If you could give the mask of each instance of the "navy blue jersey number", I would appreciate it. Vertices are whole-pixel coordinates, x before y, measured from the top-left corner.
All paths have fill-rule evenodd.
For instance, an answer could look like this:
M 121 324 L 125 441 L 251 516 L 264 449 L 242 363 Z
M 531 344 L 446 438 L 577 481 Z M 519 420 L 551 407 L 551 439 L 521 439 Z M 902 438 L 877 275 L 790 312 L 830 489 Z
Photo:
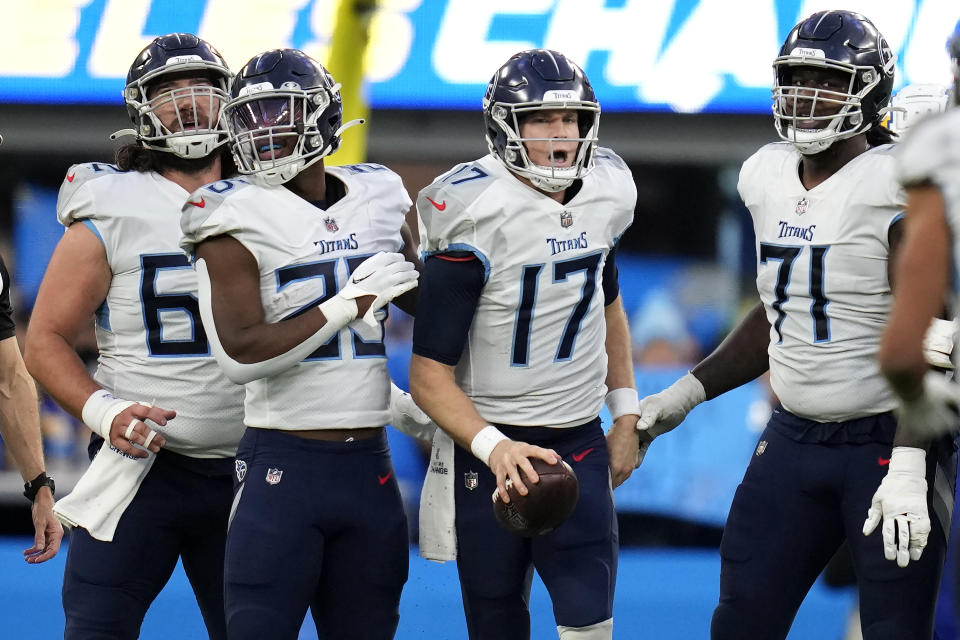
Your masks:
M 292 283 L 306 279 L 323 278 L 323 294 L 318 298 L 305 305 L 284 319 L 295 317 L 326 301 L 337 293 L 336 270 L 338 259 L 334 259 L 288 266 L 277 270 L 277 291 Z M 381 340 L 365 341 L 351 328 L 354 357 L 386 357 L 381 328 Z M 338 359 L 342 356 L 338 331 L 330 340 L 310 354 L 305 361 Z M 346 259 L 348 277 L 368 256 L 354 256 Z
M 786 315 L 782 307 L 789 297 L 787 291 L 795 261 L 802 251 L 802 247 L 760 243 L 760 263 L 764 264 L 771 260 L 779 261 L 776 284 L 774 288 L 775 299 L 771 307 L 778 313 L 773 327 L 778 336 L 778 344 L 782 343 L 783 339 L 781 328 Z M 811 246 L 810 271 L 810 297 L 812 301 L 810 311 L 812 319 L 814 342 L 828 342 L 830 338 L 829 318 L 825 312 L 829 301 L 824 294 L 824 264 L 828 246 Z
M 584 280 L 579 299 L 573 308 L 567 321 L 555 354 L 554 361 L 569 361 L 572 357 L 577 336 L 583 320 L 586 315 L 596 290 L 596 282 L 602 254 L 598 252 L 576 258 L 554 262 L 552 266 L 552 285 L 567 281 L 572 274 L 584 272 Z M 511 366 L 527 366 L 529 362 L 529 352 L 530 338 L 534 323 L 537 294 L 540 277 L 544 264 L 524 265 L 521 274 L 521 286 L 520 303 L 517 309 L 511 358 Z
M 148 352 L 151 357 L 184 357 L 209 355 L 209 345 L 200 318 L 198 300 L 192 293 L 172 293 L 158 294 L 156 290 L 156 280 L 159 271 L 173 269 L 188 269 L 192 268 L 185 254 L 181 253 L 162 254 L 141 255 L 141 285 L 140 289 L 144 321 L 146 331 Z M 193 336 L 189 339 L 169 340 L 163 338 L 162 312 L 181 312 L 186 314 L 190 321 Z

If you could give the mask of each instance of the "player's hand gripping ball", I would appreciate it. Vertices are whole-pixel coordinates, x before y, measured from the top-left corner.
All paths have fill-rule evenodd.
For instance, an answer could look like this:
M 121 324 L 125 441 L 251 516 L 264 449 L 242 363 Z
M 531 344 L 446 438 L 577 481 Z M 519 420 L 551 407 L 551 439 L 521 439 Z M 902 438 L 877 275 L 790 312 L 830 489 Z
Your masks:
M 564 460 L 554 465 L 538 458 L 530 458 L 531 463 L 539 478 L 539 482 L 531 483 L 524 473 L 524 483 L 528 489 L 528 494 L 524 496 L 519 494 L 508 477 L 506 481 L 510 502 L 505 504 L 501 499 L 497 490 L 493 492 L 493 510 L 498 523 L 509 532 L 526 537 L 531 537 L 547 533 L 558 526 L 572 514 L 579 497 L 579 484 L 576 474 Z

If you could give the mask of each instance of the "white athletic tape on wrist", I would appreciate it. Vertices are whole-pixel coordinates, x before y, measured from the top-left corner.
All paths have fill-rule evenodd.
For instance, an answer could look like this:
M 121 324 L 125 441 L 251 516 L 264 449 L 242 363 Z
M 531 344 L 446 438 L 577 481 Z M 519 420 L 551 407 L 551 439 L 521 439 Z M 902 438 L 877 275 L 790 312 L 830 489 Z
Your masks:
M 607 393 L 605 397 L 605 404 L 614 422 L 624 415 L 640 415 L 639 410 L 639 398 L 636 389 L 630 388 L 618 388 Z
M 925 333 L 923 343 L 924 355 L 928 364 L 941 368 L 952 369 L 953 365 L 951 358 L 953 350 L 956 331 L 956 321 L 934 318 Z
M 506 436 L 492 425 L 487 425 L 475 436 L 471 442 L 471 452 L 479 459 L 489 466 L 489 458 L 494 448 L 502 441 L 508 439 Z
M 110 441 L 110 431 L 114 418 L 125 409 L 138 403 L 117 398 L 105 390 L 99 389 L 89 396 L 82 409 L 81 415 L 83 422 L 95 432 L 106 440 Z
M 889 463 L 888 472 L 906 472 L 918 477 L 926 478 L 926 451 L 922 448 L 902 446 L 893 447 Z

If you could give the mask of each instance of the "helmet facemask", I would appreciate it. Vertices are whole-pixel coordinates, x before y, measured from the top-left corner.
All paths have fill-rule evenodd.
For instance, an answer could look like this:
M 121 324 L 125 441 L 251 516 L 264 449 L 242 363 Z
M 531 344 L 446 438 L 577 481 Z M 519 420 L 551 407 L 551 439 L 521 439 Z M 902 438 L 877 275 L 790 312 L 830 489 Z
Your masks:
M 587 175 L 594 168 L 594 152 L 598 138 L 600 107 L 596 102 L 573 100 L 569 101 L 543 101 L 519 103 L 504 103 L 484 104 L 484 109 L 490 115 L 488 122 L 499 129 L 506 136 L 506 142 L 501 152 L 494 143 L 498 131 L 487 131 L 487 141 L 490 152 L 514 173 L 527 179 L 537 188 L 549 192 L 557 192 L 568 188 L 574 181 Z M 577 112 L 579 137 L 573 138 L 521 138 L 521 125 L 525 117 L 542 110 L 572 110 Z M 551 161 L 558 153 L 553 146 L 560 141 L 578 143 L 571 166 L 558 166 Z M 551 164 L 547 166 L 533 163 L 525 143 L 547 142 Z
M 220 109 L 228 100 L 228 79 L 223 68 L 194 56 L 195 61 L 173 63 L 149 73 L 127 85 L 124 91 L 124 98 L 136 126 L 135 133 L 144 147 L 158 151 L 167 152 L 186 159 L 196 159 L 206 157 L 228 140 L 221 122 Z M 180 77 L 208 77 L 209 81 L 162 91 L 154 95 L 152 88 L 170 80 L 174 75 Z M 160 115 L 172 113 L 176 116 L 165 124 Z
M 266 88 L 245 87 L 243 92 L 224 107 L 224 117 L 234 157 L 241 174 L 256 175 L 261 182 L 274 186 L 287 182 L 308 167 L 330 154 L 338 148 L 342 131 L 356 122 L 352 122 L 336 130 L 330 138 L 325 140 L 322 132 L 330 127 L 321 119 L 339 116 L 339 83 L 330 88 L 318 87 L 307 90 L 288 88 L 272 89 L 269 84 Z
M 829 148 L 835 141 L 849 138 L 869 130 L 875 123 L 864 115 L 863 101 L 881 81 L 881 77 L 872 66 L 857 66 L 842 62 L 818 57 L 808 57 L 800 53 L 778 57 L 774 62 L 775 80 L 773 91 L 773 111 L 775 119 L 775 126 L 780 138 L 795 145 L 802 154 L 809 155 L 819 153 Z M 842 91 L 797 86 L 792 82 L 793 71 L 799 67 L 812 67 L 841 72 L 849 78 L 846 89 Z M 891 70 L 895 61 L 891 59 L 889 63 Z M 831 112 L 825 115 L 820 115 L 825 111 Z

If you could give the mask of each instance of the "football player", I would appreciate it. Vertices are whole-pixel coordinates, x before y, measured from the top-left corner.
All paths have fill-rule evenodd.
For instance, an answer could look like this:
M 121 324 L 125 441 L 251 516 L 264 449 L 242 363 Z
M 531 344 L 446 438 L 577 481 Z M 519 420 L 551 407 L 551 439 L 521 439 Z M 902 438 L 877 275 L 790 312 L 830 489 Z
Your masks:
M 309 606 L 321 638 L 393 639 L 398 624 L 400 592 L 407 578 L 409 547 L 406 518 L 385 435 L 391 391 L 383 340 L 384 305 L 417 286 L 416 267 L 398 251 L 415 256 L 403 219 L 411 204 L 399 176 L 377 163 L 325 168 L 323 159 L 338 148 L 344 130 L 357 122 L 343 123 L 339 87 L 325 68 L 297 49 L 265 51 L 249 60 L 235 78 L 224 114 L 236 162 L 245 179 L 215 182 L 194 192 L 183 208 L 182 247 L 194 254 L 201 283 L 201 310 L 219 362 L 232 380 L 246 385 L 245 433 L 238 449 L 234 510 L 228 535 L 225 577 L 227 625 L 230 639 L 296 638 Z M 410 311 L 414 301 L 408 293 L 403 303 Z
M 632 223 L 637 191 L 629 168 L 613 151 L 596 146 L 600 107 L 584 71 L 559 52 L 540 49 L 515 54 L 494 74 L 482 101 L 489 155 L 454 167 L 420 192 L 417 203 L 422 253 L 426 254 L 411 364 L 411 388 L 416 402 L 456 443 L 445 462 L 438 439 L 429 474 L 442 474 L 454 483 L 451 528 L 470 639 L 529 639 L 528 599 L 532 572 L 535 568 L 550 592 L 561 639 L 610 639 L 619 536 L 611 489 L 629 476 L 638 460 L 637 404 L 626 319 L 619 294 L 615 256 L 617 241 Z M 528 493 L 520 472 L 536 483 L 530 457 L 558 464 L 562 455 L 574 468 L 580 482 L 580 500 L 571 517 L 552 532 L 527 540 L 500 529 L 491 510 L 490 497 L 495 490 L 508 502 L 507 482 Z M 598 416 L 606 395 L 615 423 L 606 440 Z M 439 505 L 421 500 L 421 550 L 423 554 L 424 511 Z
M 89 449 L 95 458 L 71 495 L 57 503 L 58 515 L 73 527 L 66 563 L 62 596 L 66 619 L 65 638 L 137 638 L 147 608 L 166 583 L 180 559 L 195 592 L 210 638 L 225 638 L 222 579 L 226 529 L 232 496 L 233 457 L 242 432 L 242 388 L 226 379 L 212 356 L 197 304 L 197 279 L 179 245 L 179 211 L 191 191 L 222 176 L 226 137 L 217 120 L 232 75 L 219 53 L 208 43 L 191 34 L 177 33 L 155 38 L 132 62 L 123 94 L 136 139 L 118 150 L 116 166 L 97 162 L 71 166 L 60 189 L 58 219 L 67 228 L 52 257 L 37 296 L 26 341 L 27 368 L 63 408 L 86 423 L 95 432 Z M 99 356 L 96 372 L 90 375 L 72 346 L 94 317 Z
M 755 378 L 769 368 L 772 388 L 780 402 L 762 435 L 732 504 L 721 544 L 720 599 L 712 620 L 712 638 L 785 639 L 795 614 L 811 585 L 844 539 L 848 540 L 858 580 L 862 627 L 866 638 L 930 638 L 949 517 L 937 519 L 925 554 L 904 568 L 883 560 L 880 536 L 862 536 L 864 512 L 886 471 L 908 474 L 913 483 L 931 479 L 922 496 L 947 510 L 952 501 L 951 450 L 926 452 L 915 445 L 894 448 L 896 399 L 876 363 L 881 334 L 892 304 L 890 268 L 901 234 L 904 195 L 896 179 L 890 132 L 881 125 L 890 99 L 895 59 L 886 41 L 866 17 L 847 11 L 822 11 L 803 20 L 790 31 L 775 61 L 774 112 L 776 129 L 783 141 L 764 146 L 743 164 L 738 189 L 753 218 L 758 262 L 757 285 L 761 301 L 714 352 L 669 388 L 642 400 L 640 424 L 645 441 L 675 428 L 694 406 Z
M 917 128 L 898 150 L 897 156 L 900 179 L 907 192 L 904 241 L 896 271 L 897 293 L 880 348 L 880 365 L 901 403 L 899 413 L 902 426 L 922 442 L 955 433 L 957 426 L 956 406 L 960 398 L 960 387 L 927 369 L 924 353 L 925 326 L 940 313 L 946 301 L 954 316 L 958 308 L 956 277 L 952 275 L 960 264 L 960 236 L 956 229 L 960 214 L 960 110 L 953 108 L 940 117 L 930 119 Z M 915 469 L 924 459 L 923 449 L 904 446 L 898 455 L 916 458 L 914 465 L 895 469 L 892 463 L 874 498 L 871 520 L 883 520 L 882 532 L 887 560 L 925 558 L 938 540 L 937 522 L 950 515 L 939 510 L 940 503 L 929 499 L 926 479 Z M 947 44 L 954 71 L 953 95 L 955 103 L 960 85 L 960 26 L 959 22 Z M 960 575 L 954 574 L 954 598 L 959 593 Z

